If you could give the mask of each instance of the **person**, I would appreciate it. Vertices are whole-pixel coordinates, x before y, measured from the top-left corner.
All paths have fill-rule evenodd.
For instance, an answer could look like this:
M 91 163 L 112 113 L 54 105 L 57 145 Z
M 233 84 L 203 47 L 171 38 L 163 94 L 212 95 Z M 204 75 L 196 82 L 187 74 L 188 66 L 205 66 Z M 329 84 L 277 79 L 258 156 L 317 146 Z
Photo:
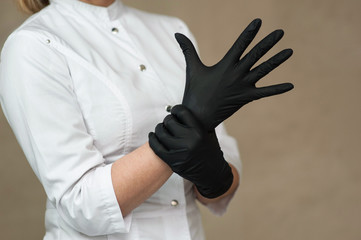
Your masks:
M 8 37 L 1 52 L 0 77 L 0 99 L 3 111 L 30 165 L 43 186 L 47 196 L 45 219 L 45 240 L 65 239 L 205 239 L 196 199 L 218 216 L 224 213 L 238 186 L 241 164 L 235 139 L 228 135 L 221 122 L 240 108 L 245 102 L 240 103 L 221 118 L 215 110 L 211 115 L 212 109 L 219 110 L 224 106 L 209 108 L 204 93 L 196 92 L 198 80 L 193 80 L 189 70 L 194 50 L 191 42 L 195 43 L 195 39 L 184 22 L 177 18 L 144 12 L 124 5 L 120 0 L 20 0 L 20 5 L 34 14 L 30 17 Z M 268 96 L 287 91 L 283 89 Z M 180 33 L 175 42 L 174 33 Z M 190 80 L 195 87 L 188 88 Z

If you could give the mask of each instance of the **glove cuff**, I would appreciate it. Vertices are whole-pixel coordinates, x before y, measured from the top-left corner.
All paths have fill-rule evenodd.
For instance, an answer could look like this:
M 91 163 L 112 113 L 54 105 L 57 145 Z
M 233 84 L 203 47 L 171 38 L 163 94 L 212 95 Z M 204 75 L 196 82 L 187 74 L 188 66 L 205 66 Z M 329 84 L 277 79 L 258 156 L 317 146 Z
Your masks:
M 215 176 L 212 186 L 199 186 L 196 184 L 199 193 L 203 196 L 210 199 L 219 197 L 220 196 L 227 192 L 231 186 L 233 182 L 233 178 L 234 178 L 231 167 L 229 165 L 225 160 L 223 169 L 218 176 Z

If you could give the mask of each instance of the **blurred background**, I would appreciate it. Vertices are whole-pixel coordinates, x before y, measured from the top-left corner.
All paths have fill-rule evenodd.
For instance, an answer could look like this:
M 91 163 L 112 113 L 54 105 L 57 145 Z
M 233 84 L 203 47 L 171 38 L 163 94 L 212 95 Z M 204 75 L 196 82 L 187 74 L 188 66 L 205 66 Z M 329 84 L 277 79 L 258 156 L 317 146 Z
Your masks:
M 256 42 L 275 29 L 282 28 L 285 32 L 284 38 L 263 60 L 285 48 L 293 47 L 295 56 L 260 82 L 259 86 L 289 81 L 295 84 L 295 89 L 289 93 L 251 103 L 226 121 L 228 132 L 237 139 L 243 161 L 243 173 L 241 185 L 227 213 L 221 217 L 215 217 L 202 207 L 202 211 L 207 240 L 256 240 L 260 239 L 275 240 L 289 239 L 296 240 L 337 240 L 341 239 L 356 240 L 361 239 L 361 63 L 361 0 L 257 0 L 229 0 L 225 1 L 205 0 L 168 1 L 164 0 L 123 0 L 128 5 L 148 11 L 179 17 L 186 22 L 198 41 L 202 60 L 209 65 L 217 63 L 241 32 L 251 20 L 258 17 L 264 21 Z M 45 195 L 42 187 L 29 166 L 3 114 L 0 109 L 0 239 L 42 239 L 44 232 Z M 0 41 L 1 47 L 9 34 L 29 16 L 18 11 L 13 0 L 2 0 L 0 4 Z

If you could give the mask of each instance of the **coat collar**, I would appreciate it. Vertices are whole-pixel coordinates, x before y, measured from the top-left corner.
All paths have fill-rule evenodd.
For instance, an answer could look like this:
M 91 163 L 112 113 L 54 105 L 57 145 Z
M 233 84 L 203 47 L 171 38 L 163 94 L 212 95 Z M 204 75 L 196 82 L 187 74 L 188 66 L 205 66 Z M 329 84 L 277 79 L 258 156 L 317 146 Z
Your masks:
M 124 6 L 121 0 L 115 0 L 112 4 L 107 7 L 98 6 L 90 4 L 77 0 L 50 0 L 50 4 L 54 4 L 65 7 L 70 8 L 75 11 L 81 13 L 81 14 L 92 15 L 96 18 L 107 21 L 113 21 L 119 19 L 122 15 L 124 11 Z

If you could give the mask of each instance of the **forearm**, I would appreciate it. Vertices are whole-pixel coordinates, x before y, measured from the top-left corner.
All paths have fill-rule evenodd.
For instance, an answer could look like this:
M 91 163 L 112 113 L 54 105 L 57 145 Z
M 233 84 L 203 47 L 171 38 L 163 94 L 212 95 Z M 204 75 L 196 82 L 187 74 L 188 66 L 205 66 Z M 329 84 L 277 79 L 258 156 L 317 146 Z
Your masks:
M 113 163 L 111 172 L 113 185 L 117 200 L 123 215 L 124 216 L 128 215 L 131 211 L 147 199 L 163 185 L 173 173 L 169 166 L 165 163 L 153 152 L 148 143 L 146 143 L 132 152 L 119 159 Z
M 233 182 L 231 186 L 226 193 L 216 198 L 212 199 L 206 198 L 201 195 L 198 191 L 196 187 L 194 187 L 194 190 L 196 194 L 196 197 L 201 203 L 206 204 L 219 201 L 221 199 L 229 195 L 234 193 L 237 189 L 239 184 L 239 175 L 235 167 L 231 164 L 229 164 L 232 170 L 233 176 Z

